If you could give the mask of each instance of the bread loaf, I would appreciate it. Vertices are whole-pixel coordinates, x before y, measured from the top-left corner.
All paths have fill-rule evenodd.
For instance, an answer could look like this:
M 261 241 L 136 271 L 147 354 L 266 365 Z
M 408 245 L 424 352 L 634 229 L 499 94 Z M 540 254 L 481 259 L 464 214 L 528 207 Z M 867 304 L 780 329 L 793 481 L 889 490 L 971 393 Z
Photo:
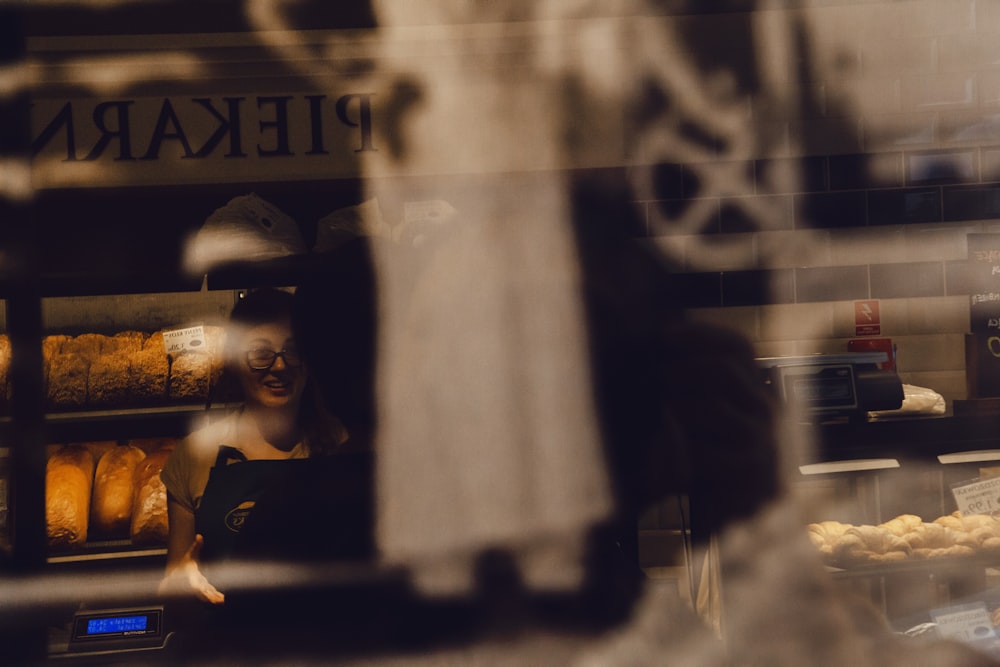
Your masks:
M 0 406 L 6 409 L 10 396 L 8 385 L 8 381 L 11 359 L 11 345 L 9 337 L 0 333 Z
M 87 401 L 87 386 L 90 363 L 87 357 L 82 354 L 71 352 L 61 352 L 54 355 L 51 359 L 49 365 L 47 388 L 47 402 L 48 408 L 55 411 L 78 410 L 86 407 Z
M 210 359 L 210 374 L 209 391 L 211 392 L 219 383 L 224 370 L 225 360 L 225 352 L 224 352 L 226 337 L 226 333 L 224 327 L 205 325 L 206 342 Z
M 147 333 L 140 331 L 129 330 L 116 333 L 107 339 L 101 349 L 102 354 L 118 354 L 126 356 L 133 354 L 141 350 L 147 338 L 149 337 Z
M 86 447 L 75 443 L 60 448 L 49 457 L 46 468 L 46 487 L 45 491 L 47 536 L 51 548 L 75 548 L 83 545 L 87 539 L 90 502 L 95 468 L 94 457 Z
M 130 536 L 133 544 L 139 546 L 165 545 L 167 540 L 168 521 L 167 514 L 167 497 L 166 488 L 160 478 L 160 473 L 171 451 L 170 447 L 162 447 L 149 453 L 136 469 L 136 493 L 130 529 Z
M 131 397 L 132 405 L 144 406 L 149 405 L 158 405 L 166 402 L 169 365 L 167 357 L 162 345 L 162 337 L 159 338 L 160 344 L 159 349 L 154 345 L 147 344 L 142 350 L 133 354 L 130 359 L 131 387 Z
M 120 445 L 107 450 L 99 459 L 96 468 L 91 508 L 91 525 L 94 531 L 109 537 L 128 536 L 130 529 L 136 490 L 136 472 L 138 465 L 147 455 L 141 449 L 132 445 Z
M 207 351 L 185 351 L 171 357 L 168 387 L 168 399 L 172 402 L 187 402 L 205 400 L 208 396 L 211 372 L 211 361 Z
M 123 331 L 110 336 L 80 336 L 73 340 L 75 345 L 84 345 L 80 340 L 90 341 L 90 349 L 96 349 L 99 343 L 99 350 L 92 358 L 88 374 L 87 402 L 90 408 L 110 408 L 141 407 L 143 402 L 137 402 L 136 398 L 142 395 L 142 389 L 134 379 L 132 364 L 135 357 L 142 349 L 143 344 L 148 336 L 144 332 L 134 331 Z M 72 346 L 68 342 L 63 348 Z
M 108 337 L 102 334 L 90 333 L 86 333 L 71 337 L 64 341 L 60 350 L 61 354 L 78 354 L 90 360 L 94 359 L 101 354 L 102 349 Z
M 214 386 L 218 383 L 223 371 L 225 330 L 218 326 L 204 326 L 205 347 L 197 350 L 186 350 L 172 357 L 167 355 L 162 331 L 149 334 L 140 331 L 128 330 L 109 335 L 90 333 L 73 336 L 52 334 L 43 338 L 43 377 L 48 409 L 54 411 L 97 409 L 139 408 L 162 405 L 170 401 L 181 403 L 206 400 Z M 0 404 L 6 394 L 6 373 L 9 362 L 9 340 L 0 335 Z
M 89 407 L 109 409 L 114 408 L 129 407 L 134 395 L 129 355 L 118 353 L 100 354 L 90 365 L 87 382 L 87 401 Z
M 62 347 L 66 341 L 70 340 L 70 336 L 58 334 L 45 336 L 42 341 L 42 349 L 43 359 L 48 360 L 55 355 L 62 351 Z
M 148 438 L 135 438 L 128 441 L 130 445 L 135 446 L 141 449 L 147 454 L 163 448 L 172 449 L 179 442 L 179 438 L 167 437 L 152 437 Z
M 96 464 L 100 459 L 104 453 L 118 445 L 118 440 L 102 440 L 100 441 L 89 441 L 78 443 L 88 449 L 92 455 Z

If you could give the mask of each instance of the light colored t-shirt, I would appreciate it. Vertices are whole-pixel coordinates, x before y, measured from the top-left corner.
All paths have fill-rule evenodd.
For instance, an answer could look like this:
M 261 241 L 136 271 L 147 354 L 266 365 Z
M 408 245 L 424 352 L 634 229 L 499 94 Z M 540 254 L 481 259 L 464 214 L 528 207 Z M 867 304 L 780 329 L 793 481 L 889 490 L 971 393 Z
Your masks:
M 186 509 L 193 513 L 198 507 L 208 481 L 211 468 L 214 466 L 221 446 L 228 446 L 240 450 L 239 445 L 236 441 L 237 425 L 240 413 L 235 413 L 191 433 L 179 443 L 166 462 L 161 473 L 161 478 L 170 496 Z M 290 453 L 290 458 L 308 458 L 308 448 L 300 442 Z

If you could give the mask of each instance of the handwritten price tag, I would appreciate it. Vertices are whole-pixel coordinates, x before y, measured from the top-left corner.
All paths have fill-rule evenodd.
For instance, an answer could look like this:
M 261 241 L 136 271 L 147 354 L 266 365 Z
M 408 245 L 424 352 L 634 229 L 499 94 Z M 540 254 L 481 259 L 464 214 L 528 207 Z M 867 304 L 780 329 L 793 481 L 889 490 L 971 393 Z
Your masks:
M 978 602 L 941 609 L 930 610 L 933 621 L 938 625 L 938 633 L 942 638 L 968 642 L 975 642 L 996 638 L 989 613 L 984 602 Z
M 980 514 L 995 514 L 1000 515 L 1000 477 L 958 484 L 952 486 L 952 492 L 960 511 L 963 515 Z
M 188 350 L 198 351 L 202 351 L 206 349 L 206 339 L 203 325 L 198 325 L 180 329 L 166 330 L 163 333 L 165 350 L 167 354 L 175 355 Z

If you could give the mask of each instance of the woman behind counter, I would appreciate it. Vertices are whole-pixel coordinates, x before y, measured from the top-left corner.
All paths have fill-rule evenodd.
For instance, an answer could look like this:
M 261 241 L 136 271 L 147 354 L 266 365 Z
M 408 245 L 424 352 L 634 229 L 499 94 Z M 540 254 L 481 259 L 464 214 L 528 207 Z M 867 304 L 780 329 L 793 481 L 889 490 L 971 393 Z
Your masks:
M 282 525 L 281 536 L 271 536 L 272 541 L 290 549 L 289 532 L 300 526 L 291 517 L 304 515 L 310 508 L 300 505 L 311 501 L 306 490 L 317 487 L 310 480 L 319 480 L 312 462 L 335 449 L 347 436 L 337 422 L 323 410 L 297 346 L 292 326 L 294 295 L 278 288 L 253 291 L 233 307 L 227 332 L 224 380 L 219 387 L 230 386 L 240 407 L 228 416 L 189 435 L 172 454 L 161 475 L 168 492 L 169 527 L 166 574 L 160 591 L 181 596 L 190 594 L 211 604 L 223 604 L 226 596 L 207 579 L 201 565 L 235 556 L 252 556 L 272 552 L 248 544 L 247 533 L 256 533 L 255 541 L 261 538 L 260 525 Z

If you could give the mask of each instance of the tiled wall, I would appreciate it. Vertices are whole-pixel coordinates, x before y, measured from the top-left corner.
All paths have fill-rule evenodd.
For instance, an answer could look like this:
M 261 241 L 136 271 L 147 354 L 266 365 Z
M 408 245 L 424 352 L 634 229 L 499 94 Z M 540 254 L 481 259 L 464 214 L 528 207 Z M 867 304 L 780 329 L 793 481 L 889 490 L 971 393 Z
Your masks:
M 781 76 L 796 77 L 809 98 L 796 117 L 784 119 L 750 98 L 747 113 L 756 123 L 786 123 L 789 137 L 788 155 L 753 156 L 741 164 L 724 166 L 745 177 L 735 192 L 700 197 L 697 174 L 717 165 L 673 164 L 657 168 L 655 198 L 640 201 L 653 243 L 679 261 L 685 304 L 699 318 L 734 327 L 752 338 L 761 356 L 843 351 L 855 333 L 854 300 L 880 299 L 882 332 L 898 345 L 898 365 L 903 381 L 935 389 L 950 402 L 966 396 L 964 334 L 970 329 L 966 234 L 973 232 L 1000 232 L 1000 2 L 989 0 L 900 0 L 884 2 L 844 1 L 802 3 L 808 46 L 802 51 L 812 67 L 793 69 L 801 63 L 778 63 L 771 69 Z M 738 15 L 690 16 L 692 29 L 710 31 L 714 42 L 726 43 L 726 30 L 746 31 Z M 674 233 L 662 221 L 695 204 L 711 213 L 699 235 Z M 740 213 L 748 203 L 770 213 L 749 222 Z M 793 186 L 770 176 L 787 169 L 799 170 Z

